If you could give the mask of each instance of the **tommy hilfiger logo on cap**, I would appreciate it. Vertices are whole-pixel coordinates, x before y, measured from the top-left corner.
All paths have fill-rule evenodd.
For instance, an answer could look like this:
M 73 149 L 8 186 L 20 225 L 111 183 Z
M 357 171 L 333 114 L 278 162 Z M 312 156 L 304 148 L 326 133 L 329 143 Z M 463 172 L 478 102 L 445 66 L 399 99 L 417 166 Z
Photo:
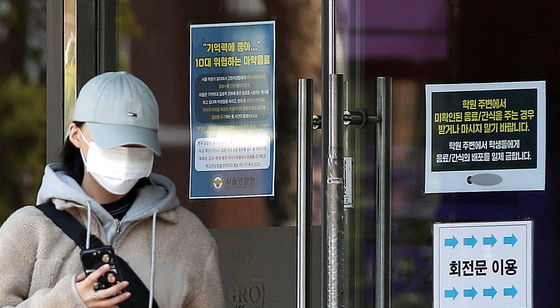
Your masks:
M 137 113 L 130 112 L 129 111 L 127 115 L 130 117 L 137 117 L 138 116 Z

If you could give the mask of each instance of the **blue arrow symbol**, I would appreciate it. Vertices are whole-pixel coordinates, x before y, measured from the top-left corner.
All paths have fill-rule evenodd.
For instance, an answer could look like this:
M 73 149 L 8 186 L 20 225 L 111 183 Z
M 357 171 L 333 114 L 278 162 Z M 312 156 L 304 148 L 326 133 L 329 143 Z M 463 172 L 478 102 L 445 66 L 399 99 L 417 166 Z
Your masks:
M 465 289 L 464 292 L 464 297 L 471 297 L 474 301 L 474 299 L 478 293 L 477 292 L 474 288 L 473 286 L 471 289 Z
M 454 287 L 452 290 L 445 290 L 445 298 L 453 298 L 454 301 L 456 297 L 457 297 L 459 293 L 458 292 Z
M 453 238 L 449 239 L 445 239 L 445 246 L 452 246 L 454 249 L 458 243 L 458 241 L 454 235 Z
M 491 245 L 492 247 L 496 244 L 497 240 L 494 236 L 493 234 L 491 237 L 484 237 L 483 240 L 483 245 Z
M 514 286 L 513 287 L 513 284 L 511 288 L 504 288 L 504 296 L 511 296 L 513 299 L 518 292 Z
M 512 245 L 512 247 L 516 244 L 518 240 L 515 236 L 515 235 L 511 234 L 513 235 L 510 237 L 504 237 L 504 243 L 505 245 L 510 244 Z
M 483 292 L 483 296 L 489 296 L 493 298 L 497 294 L 497 290 L 492 286 L 492 288 L 490 289 L 484 289 Z
M 478 242 L 474 236 L 474 235 L 470 238 L 464 238 L 463 243 L 464 241 L 464 246 L 471 246 L 471 248 L 475 248 L 474 247 L 477 243 Z

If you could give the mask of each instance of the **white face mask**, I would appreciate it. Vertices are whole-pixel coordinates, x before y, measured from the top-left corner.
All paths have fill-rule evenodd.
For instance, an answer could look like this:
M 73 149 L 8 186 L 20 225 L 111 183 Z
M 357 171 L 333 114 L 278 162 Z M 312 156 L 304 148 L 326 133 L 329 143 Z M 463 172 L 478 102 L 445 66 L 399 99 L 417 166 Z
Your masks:
M 81 135 L 89 146 L 87 158 L 87 163 L 81 148 L 80 150 L 86 171 L 90 173 L 93 177 L 104 189 L 113 194 L 118 195 L 123 195 L 129 192 L 139 179 L 146 177 L 150 174 L 153 166 L 153 151 L 145 147 L 119 147 L 108 149 L 101 148 L 92 141 L 88 141 L 80 130 Z

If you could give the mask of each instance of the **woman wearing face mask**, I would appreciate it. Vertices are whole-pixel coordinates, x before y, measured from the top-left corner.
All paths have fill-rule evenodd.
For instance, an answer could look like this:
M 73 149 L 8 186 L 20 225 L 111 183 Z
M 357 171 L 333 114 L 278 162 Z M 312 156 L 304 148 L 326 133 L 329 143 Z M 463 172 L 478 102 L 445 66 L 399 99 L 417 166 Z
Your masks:
M 151 173 L 154 155 L 161 155 L 156 132 L 159 126 L 157 102 L 149 89 L 141 80 L 125 72 L 111 72 L 96 76 L 85 84 L 78 97 L 75 110 L 62 153 L 62 164 L 51 164 L 46 167 L 42 185 L 38 193 L 37 204 L 52 202 L 57 209 L 66 211 L 76 218 L 104 243 L 112 246 L 116 254 L 124 259 L 149 289 L 150 293 L 159 307 L 223 307 L 223 298 L 217 262 L 216 244 L 202 223 L 191 213 L 179 205 L 174 184 L 165 177 Z M 35 206 L 28 206 L 20 209 L 10 216 L 0 229 L 0 307 L 110 307 L 125 306 L 128 300 L 135 295 L 128 291 L 129 281 L 123 281 L 106 289 L 94 289 L 97 279 L 110 271 L 108 266 L 98 268 L 86 277 L 80 257 L 81 248 Z

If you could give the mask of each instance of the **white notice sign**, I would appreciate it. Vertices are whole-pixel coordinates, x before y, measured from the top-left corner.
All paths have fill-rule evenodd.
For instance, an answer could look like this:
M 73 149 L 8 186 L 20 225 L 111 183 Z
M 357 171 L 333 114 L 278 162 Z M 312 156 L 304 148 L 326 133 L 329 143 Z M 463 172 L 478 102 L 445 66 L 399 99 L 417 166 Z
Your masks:
M 452 307 L 503 308 L 521 307 L 526 308 L 532 307 L 532 260 L 533 246 L 531 221 L 513 222 L 450 223 L 440 224 L 434 224 L 434 308 Z
M 546 119 L 546 87 L 544 81 L 523 82 L 426 85 L 426 146 L 425 193 L 483 192 L 490 191 L 525 191 L 545 189 Z

